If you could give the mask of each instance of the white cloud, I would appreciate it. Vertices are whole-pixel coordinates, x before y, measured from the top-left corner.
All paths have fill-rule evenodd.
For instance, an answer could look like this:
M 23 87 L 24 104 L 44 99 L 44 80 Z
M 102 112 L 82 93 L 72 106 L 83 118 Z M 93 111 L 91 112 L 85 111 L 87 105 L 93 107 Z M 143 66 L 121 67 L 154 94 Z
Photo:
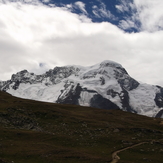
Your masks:
M 74 3 L 75 6 L 73 7 L 79 8 L 84 14 L 88 14 L 85 8 L 85 4 L 83 2 L 79 1 L 78 1 Z
M 100 4 L 101 5 L 96 6 L 98 5 L 94 5 L 92 8 L 92 11 L 94 15 L 98 18 L 108 18 L 115 19 L 115 16 L 113 15 L 112 14 L 108 9 L 107 11 L 106 5 L 100 0 L 98 0 Z
M 116 7 L 119 12 L 131 12 L 129 13 L 133 16 L 126 16 L 126 19 L 121 21 L 119 26 L 123 29 L 129 29 L 133 27 L 134 27 L 139 31 L 147 31 L 152 32 L 156 31 L 161 30 L 163 29 L 163 9 L 162 11 L 163 5 L 163 1 L 161 0 L 153 0 L 155 1 L 149 0 L 144 1 L 140 0 L 134 0 L 133 3 L 130 1 L 122 0 L 120 5 L 117 5 Z
M 119 27 L 120 27 L 125 30 L 132 28 L 133 28 L 137 29 L 137 27 L 135 23 L 136 22 L 131 21 L 133 20 L 128 19 L 126 20 L 121 20 L 119 23 Z
M 49 1 L 51 0 L 42 0 L 42 2 L 47 3 L 51 2 Z
M 98 23 L 93 23 L 90 19 L 85 16 L 81 16 L 70 12 L 69 8 L 63 7 L 50 7 L 39 4 L 35 5 L 20 3 L 0 3 L 0 79 L 3 80 L 9 79 L 12 74 L 24 69 L 37 73 L 41 73 L 50 68 L 54 68 L 56 66 L 75 64 L 88 66 L 89 65 L 95 64 L 104 60 L 112 60 L 118 62 L 124 66 L 131 76 L 143 82 L 154 84 L 159 84 L 163 86 L 163 80 L 161 79 L 163 66 L 162 62 L 163 58 L 162 54 L 163 48 L 162 44 L 163 40 L 163 31 L 158 31 L 151 33 L 147 32 L 133 33 L 127 34 L 116 26 L 106 22 Z
M 163 1 L 161 0 L 154 0 L 156 1 L 147 0 L 144 2 L 145 1 L 135 0 L 135 4 L 139 14 L 139 19 L 142 25 L 142 27 L 141 25 L 142 30 L 146 30 L 151 32 L 156 31 L 162 29 L 163 29 Z
M 116 7 L 118 11 L 123 13 L 124 12 L 129 12 L 134 10 L 135 9 L 135 5 L 133 4 L 131 0 L 119 0 L 120 4 L 115 6 Z
M 0 0 L 0 3 L 5 3 L 3 4 L 12 3 L 16 3 L 14 2 L 18 3 L 22 3 L 31 4 L 37 5 L 35 4 L 40 4 L 40 0 Z M 43 1 L 44 3 L 44 0 Z M 45 1 L 46 1 L 47 0 L 45 0 Z

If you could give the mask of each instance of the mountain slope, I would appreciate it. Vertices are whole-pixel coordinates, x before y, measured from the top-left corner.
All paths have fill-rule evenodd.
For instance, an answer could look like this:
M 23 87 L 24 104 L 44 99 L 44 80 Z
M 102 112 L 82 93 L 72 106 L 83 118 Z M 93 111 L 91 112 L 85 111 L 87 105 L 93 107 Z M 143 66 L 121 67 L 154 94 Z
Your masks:
M 1 90 L 5 91 L 15 96 L 24 98 L 57 103 L 68 104 L 72 104 L 84 106 L 89 106 L 98 108 L 109 109 L 116 109 L 118 108 L 122 110 L 149 116 L 152 117 L 163 117 L 163 108 L 163 88 L 146 84 L 142 84 L 130 77 L 126 70 L 119 64 L 115 62 L 111 61 L 103 61 L 103 62 L 89 67 L 75 66 L 56 67 L 52 70 L 47 71 L 44 75 L 36 75 L 25 70 L 12 75 L 11 80 L 0 82 L 0 86 Z
M 120 153 L 121 158 L 120 162 L 137 162 L 141 163 L 148 162 L 153 162 L 162 163 L 162 142 L 163 134 L 162 121 L 161 119 L 142 116 L 114 109 L 109 110 L 83 107 L 75 105 L 68 105 L 48 103 L 16 98 L 4 92 L 0 92 L 0 162 L 5 163 L 9 163 L 13 162 L 20 163 L 41 163 L 53 162 L 66 163 L 99 163 L 110 162 L 112 153 L 120 149 L 124 148 L 143 142 L 148 142 L 147 144 L 140 146 L 131 150 Z

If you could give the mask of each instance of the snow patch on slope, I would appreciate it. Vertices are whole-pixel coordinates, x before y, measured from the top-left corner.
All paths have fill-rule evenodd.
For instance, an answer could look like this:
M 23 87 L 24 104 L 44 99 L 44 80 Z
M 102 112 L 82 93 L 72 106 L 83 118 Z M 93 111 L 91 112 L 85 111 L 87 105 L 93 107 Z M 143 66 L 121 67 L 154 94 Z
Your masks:
M 134 110 L 136 110 L 138 114 L 150 116 L 150 117 L 155 116 L 156 112 L 157 114 L 159 110 L 161 110 L 156 104 L 154 100 L 156 95 L 159 91 L 160 90 L 156 87 L 151 85 L 145 84 L 140 84 L 137 88 L 137 89 L 132 90 L 129 92 L 130 100 L 130 106 L 134 108 Z
M 51 85 L 53 86 L 48 87 L 44 84 L 40 83 L 36 84 L 32 84 L 32 85 L 28 83 L 27 84 L 21 83 L 19 87 L 16 91 L 12 89 L 7 90 L 7 92 L 13 95 L 14 96 L 23 98 L 27 99 L 31 99 L 40 101 L 51 102 L 56 102 L 57 99 L 60 94 L 62 87 L 63 89 L 64 83 L 60 83 L 56 85 Z

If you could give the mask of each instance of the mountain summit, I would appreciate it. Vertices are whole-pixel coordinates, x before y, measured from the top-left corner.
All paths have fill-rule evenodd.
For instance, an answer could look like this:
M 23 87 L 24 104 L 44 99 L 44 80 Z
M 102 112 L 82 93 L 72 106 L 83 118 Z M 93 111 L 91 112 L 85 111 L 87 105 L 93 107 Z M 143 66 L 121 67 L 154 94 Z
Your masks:
M 140 83 L 131 77 L 123 67 L 119 64 L 115 62 L 106 60 L 98 64 L 91 66 L 87 67 L 77 66 L 72 66 L 56 67 L 52 69 L 41 75 L 37 75 L 33 73 L 30 73 L 26 70 L 24 70 L 12 75 L 11 80 L 5 81 L 0 81 L 0 89 L 9 93 L 15 96 L 23 98 L 49 102 L 59 103 L 66 104 L 72 104 L 84 106 L 89 106 L 104 109 L 120 109 L 126 111 L 148 116 L 153 117 L 163 117 L 163 88 L 159 86 L 155 86 L 147 84 Z

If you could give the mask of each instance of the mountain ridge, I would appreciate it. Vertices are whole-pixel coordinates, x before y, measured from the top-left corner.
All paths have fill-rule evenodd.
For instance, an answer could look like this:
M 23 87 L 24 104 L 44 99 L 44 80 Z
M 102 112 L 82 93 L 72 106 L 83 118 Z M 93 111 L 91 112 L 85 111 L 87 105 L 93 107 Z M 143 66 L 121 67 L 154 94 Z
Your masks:
M 159 86 L 152 85 L 140 83 L 131 77 L 122 65 L 113 61 L 106 60 L 102 62 L 88 67 L 72 65 L 60 67 L 56 67 L 48 71 L 41 75 L 36 75 L 27 71 L 28 70 L 23 70 L 17 73 L 12 75 L 11 80 L 5 81 L 0 81 L 0 89 L 18 97 L 42 101 L 58 103 L 79 105 L 84 106 L 88 106 L 105 109 L 119 109 L 130 112 L 135 113 L 152 117 L 163 117 L 163 88 Z

